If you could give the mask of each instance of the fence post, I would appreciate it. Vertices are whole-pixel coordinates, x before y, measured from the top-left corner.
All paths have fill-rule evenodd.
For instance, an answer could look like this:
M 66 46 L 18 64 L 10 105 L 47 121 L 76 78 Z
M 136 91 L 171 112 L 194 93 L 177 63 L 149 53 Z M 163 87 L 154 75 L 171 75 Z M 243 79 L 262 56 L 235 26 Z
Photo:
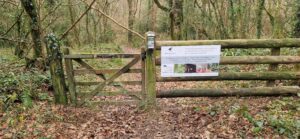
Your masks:
M 146 109 L 156 108 L 156 81 L 155 62 L 155 33 L 153 32 L 147 32 L 146 35 L 146 47 L 145 66 L 145 83 L 146 101 Z
M 73 66 L 72 59 L 65 59 L 66 71 L 67 78 L 68 82 L 68 87 L 70 95 L 70 99 L 71 103 L 75 104 L 76 106 L 77 102 L 77 99 L 76 88 L 74 76 Z M 64 54 L 69 56 L 70 52 L 69 48 L 64 48 Z
M 295 67 L 295 72 L 299 72 L 300 70 L 300 63 L 295 64 L 295 65 L 294 69 Z M 295 85 L 300 87 L 300 80 L 296 80 L 295 83 Z M 297 56 L 299 56 L 300 58 L 300 49 L 298 48 L 297 52 Z M 297 94 L 300 96 L 300 93 Z
M 67 104 L 66 85 L 65 80 L 63 67 L 62 62 L 62 54 L 60 51 L 60 47 L 59 42 L 56 37 L 52 34 L 48 34 L 50 35 L 47 35 L 45 40 L 47 47 L 47 52 L 50 70 L 52 82 L 54 90 L 55 103 L 60 104 Z
M 271 51 L 271 55 L 274 56 L 279 56 L 280 54 L 280 48 L 272 48 Z M 269 67 L 269 71 L 276 71 L 278 69 L 278 65 L 280 64 L 270 64 Z M 269 80 L 268 82 L 267 80 L 266 86 L 269 87 L 275 86 L 276 84 L 275 85 L 276 80 Z
M 146 95 L 145 91 L 146 93 L 145 84 L 146 84 L 145 81 L 145 60 L 146 52 L 144 47 L 142 47 L 141 50 L 141 67 L 142 73 L 141 71 L 142 81 L 142 90 L 141 95 L 143 100 L 146 100 Z

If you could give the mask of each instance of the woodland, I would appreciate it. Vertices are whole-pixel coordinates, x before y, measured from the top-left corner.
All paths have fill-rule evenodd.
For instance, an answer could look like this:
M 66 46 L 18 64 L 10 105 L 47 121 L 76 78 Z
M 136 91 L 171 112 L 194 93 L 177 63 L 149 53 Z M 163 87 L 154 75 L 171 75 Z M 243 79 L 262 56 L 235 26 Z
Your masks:
M 286 44 L 296 42 L 300 36 L 300 0 L 0 0 L 0 138 L 120 138 L 300 138 L 300 91 L 293 95 L 281 96 L 238 96 L 156 98 L 156 107 L 149 109 L 144 107 L 144 102 L 132 103 L 134 98 L 143 99 L 143 86 L 134 83 L 127 85 L 124 80 L 145 80 L 143 75 L 137 74 L 132 70 L 117 80 L 123 83 L 118 83 L 106 88 L 107 95 L 95 95 L 83 105 L 73 105 L 74 97 L 81 97 L 80 94 L 74 96 L 70 93 L 72 85 L 70 76 L 82 84 L 86 81 L 95 82 L 100 80 L 106 83 L 115 76 L 112 71 L 106 70 L 107 74 L 98 73 L 92 68 L 103 69 L 120 69 L 130 61 L 117 57 L 109 59 L 89 59 L 83 62 L 73 57 L 74 68 L 80 76 L 76 76 L 65 71 L 70 69 L 70 60 L 62 57 L 67 55 L 76 54 L 82 55 L 94 53 L 93 58 L 98 54 L 124 54 L 137 54 L 142 58 L 147 41 L 146 31 L 154 31 L 157 40 L 183 41 L 190 40 L 262 40 L 272 44 L 271 40 L 290 39 Z M 298 72 L 294 80 L 246 80 L 214 81 L 216 80 L 171 82 L 156 82 L 156 90 L 213 88 L 225 91 L 238 88 L 273 87 L 292 86 L 297 89 L 299 88 Z M 253 64 L 220 66 L 220 72 L 261 72 L 276 71 L 284 73 L 291 72 L 300 69 L 299 63 L 294 65 L 290 64 Z M 277 56 L 299 56 L 300 48 L 278 48 L 252 49 L 222 49 L 221 56 L 264 56 L 268 55 Z M 84 86 L 74 87 L 82 92 L 87 92 L 99 88 L 89 84 Z M 80 74 L 82 65 L 93 71 L 94 75 Z M 57 93 L 59 89 L 70 92 L 63 95 L 72 99 L 60 97 Z M 143 62 L 136 62 L 135 68 L 144 67 Z M 158 67 L 153 76 L 159 75 L 160 71 Z M 62 88 L 55 82 L 67 82 L 63 84 Z M 53 74 L 63 77 L 58 81 Z M 140 96 L 133 93 L 142 90 Z M 61 60 L 56 63 L 52 63 L 56 60 L 53 56 Z M 111 93 L 117 90 L 123 93 Z M 286 79 L 288 74 L 282 74 Z M 169 79 L 157 78 L 164 81 Z

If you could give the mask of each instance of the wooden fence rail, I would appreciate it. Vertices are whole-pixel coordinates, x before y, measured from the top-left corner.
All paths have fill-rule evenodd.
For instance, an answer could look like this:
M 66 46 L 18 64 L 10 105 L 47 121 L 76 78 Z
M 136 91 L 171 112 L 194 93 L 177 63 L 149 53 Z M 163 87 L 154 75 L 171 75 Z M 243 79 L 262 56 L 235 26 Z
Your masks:
M 239 96 L 243 97 L 254 96 L 287 96 L 296 95 L 300 92 L 300 88 L 290 87 L 262 87 L 258 88 L 251 88 L 231 89 L 200 89 L 180 90 L 169 90 L 165 91 L 163 90 L 158 92 L 157 97 L 160 98 L 166 98 L 185 97 L 222 97 Z
M 161 46 L 179 46 L 198 45 L 221 45 L 223 49 L 226 48 L 252 48 L 282 48 L 286 47 L 288 48 L 295 47 L 299 48 L 300 46 L 300 39 L 235 39 L 233 40 L 201 40 L 181 41 L 156 41 L 156 49 L 159 50 L 161 49 Z
M 222 65 L 229 64 L 295 64 L 300 63 L 300 57 L 298 56 L 225 56 L 220 58 L 220 64 L 224 64 Z M 161 58 L 156 58 L 156 65 L 160 66 L 161 64 Z
M 157 80 L 159 82 L 166 82 L 185 81 L 205 81 L 212 80 L 216 81 L 229 80 L 296 80 L 300 79 L 300 72 L 224 72 L 222 73 L 223 72 L 219 73 L 219 76 L 212 76 L 214 77 L 209 76 L 205 76 L 189 77 L 158 77 Z

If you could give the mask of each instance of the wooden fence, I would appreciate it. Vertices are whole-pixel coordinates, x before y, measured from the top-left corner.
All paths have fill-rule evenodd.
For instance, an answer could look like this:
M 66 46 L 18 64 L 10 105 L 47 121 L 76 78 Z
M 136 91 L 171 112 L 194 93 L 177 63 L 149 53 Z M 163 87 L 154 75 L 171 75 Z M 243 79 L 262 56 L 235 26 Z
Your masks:
M 298 87 L 300 83 L 300 53 L 297 55 L 280 55 L 281 48 L 297 51 L 300 47 L 300 39 L 258 39 L 249 40 L 245 39 L 225 40 L 204 40 L 182 41 L 156 41 L 153 32 L 147 35 L 146 48 L 141 48 L 141 53 L 135 54 L 70 54 L 69 50 L 65 48 L 63 58 L 65 61 L 65 68 L 67 79 L 68 90 L 71 102 L 77 104 L 79 95 L 84 93 L 77 91 L 76 86 L 96 86 L 90 93 L 85 93 L 85 98 L 80 98 L 80 100 L 90 99 L 99 93 L 106 94 L 110 94 L 102 90 L 105 87 L 117 82 L 122 84 L 135 85 L 141 85 L 140 95 L 133 94 L 148 107 L 156 106 L 156 98 L 185 97 L 200 97 L 205 96 L 209 97 L 230 96 L 267 96 L 290 95 L 296 95 L 300 93 L 300 88 Z M 218 76 L 208 77 L 162 77 L 156 72 L 157 67 L 161 65 L 160 51 L 162 46 L 172 46 L 176 47 L 185 46 L 192 46 L 194 45 L 221 45 L 221 50 L 230 49 L 247 49 L 251 48 L 260 49 L 270 49 L 270 55 L 257 56 L 222 56 L 220 59 L 220 65 L 268 64 L 269 66 L 268 71 L 262 72 L 220 72 Z M 197 81 L 225 81 L 227 80 L 231 81 L 240 80 L 260 80 L 267 81 L 265 87 L 253 88 L 216 89 L 210 88 L 202 89 L 170 90 L 163 88 L 161 90 L 157 90 L 156 85 L 157 82 L 174 82 Z M 96 69 L 83 60 L 88 59 L 110 59 L 113 58 L 117 58 L 132 59 L 129 63 L 119 69 Z M 75 76 L 79 74 L 94 74 L 102 81 L 96 82 L 87 81 L 85 82 L 80 82 L 75 80 Z M 116 79 L 126 73 L 137 73 L 141 75 L 141 79 L 138 81 L 116 81 Z M 275 83 L 276 80 L 294 80 L 294 86 L 277 86 Z M 59 78 L 53 78 L 57 72 L 55 69 L 60 61 L 56 62 L 52 62 L 52 81 L 55 82 Z M 279 70 L 279 65 L 286 65 L 288 64 L 293 66 L 293 70 L 283 72 Z M 56 94 L 65 94 L 63 87 L 66 85 L 55 85 L 58 86 L 63 86 L 57 92 Z M 74 69 L 73 63 L 75 61 L 83 68 L 79 69 Z M 141 60 L 141 68 L 132 68 L 132 67 Z M 104 74 L 111 74 L 108 79 Z M 61 80 L 56 84 L 60 84 L 65 81 Z M 123 89 L 126 94 L 131 94 L 123 88 Z M 62 77 L 60 74 L 56 77 Z M 48 54 L 51 56 L 54 54 Z M 62 67 L 58 69 L 64 69 Z M 113 93 L 117 94 L 121 93 Z
M 146 86 L 146 93 L 150 96 L 148 101 L 155 103 L 154 98 L 186 97 L 202 97 L 206 96 L 209 97 L 232 96 L 268 96 L 291 95 L 297 95 L 300 91 L 298 79 L 300 79 L 300 70 L 299 66 L 300 62 L 300 56 L 280 55 L 281 48 L 296 49 L 300 47 L 300 39 L 255 39 L 251 40 L 243 39 L 237 39 L 233 40 L 204 40 L 182 41 L 155 41 L 155 47 L 152 51 L 148 49 L 146 52 L 151 54 L 152 58 L 146 57 L 146 59 L 156 59 L 149 62 L 146 61 L 146 67 L 159 66 L 161 65 L 160 51 L 162 46 L 171 46 L 178 47 L 182 46 L 205 45 L 221 45 L 221 49 L 237 49 L 235 48 L 246 49 L 252 48 L 259 49 L 270 49 L 271 54 L 268 56 L 225 56 L 220 58 L 220 65 L 234 65 L 257 64 L 269 64 L 269 69 L 265 72 L 220 72 L 219 76 L 209 77 L 162 77 L 156 74 L 156 68 L 146 68 L 146 75 L 157 75 L 152 77 L 155 82 L 149 82 Z M 197 81 L 225 81 L 228 80 L 267 80 L 266 87 L 252 88 L 217 89 L 197 89 L 175 90 L 167 90 L 165 89 L 156 91 L 156 82 L 174 82 Z M 275 80 L 295 80 L 295 86 L 275 86 Z M 278 71 L 279 64 L 294 64 L 294 70 L 292 71 L 284 72 Z

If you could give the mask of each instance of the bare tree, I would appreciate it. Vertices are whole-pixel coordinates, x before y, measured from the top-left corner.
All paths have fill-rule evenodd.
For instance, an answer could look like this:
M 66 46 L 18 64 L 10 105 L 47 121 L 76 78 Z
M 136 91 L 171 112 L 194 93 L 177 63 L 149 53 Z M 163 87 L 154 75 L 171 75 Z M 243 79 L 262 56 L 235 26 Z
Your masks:
M 32 39 L 33 39 L 34 47 L 33 46 L 34 51 L 33 58 L 27 60 L 27 66 L 30 66 L 30 64 L 33 64 L 37 59 L 38 58 L 43 56 L 42 47 L 41 35 L 40 26 L 39 20 L 38 13 L 35 2 L 32 0 L 21 0 L 22 5 L 28 15 L 29 15 L 30 19 L 30 27 Z
M 257 28 L 256 35 L 259 40 L 261 38 L 262 28 L 262 17 L 263 17 L 262 13 L 264 8 L 265 0 L 259 0 L 257 12 L 257 17 L 256 30 Z
M 296 18 L 296 22 L 294 30 L 294 34 L 293 32 L 294 36 L 294 37 L 299 38 L 300 38 L 300 0 L 297 0 L 297 5 Z
M 128 8 L 128 28 L 132 30 L 134 25 L 134 19 L 135 15 L 134 8 L 134 0 L 127 0 Z M 132 45 L 133 41 L 133 36 L 132 32 L 128 31 L 128 41 L 129 45 Z
M 156 2 L 157 7 L 164 11 L 169 13 L 170 19 L 171 36 L 172 40 L 181 40 L 182 38 L 182 32 L 183 14 L 183 0 L 170 0 L 168 1 L 170 6 L 168 7 L 162 5 L 159 1 L 160 0 L 154 0 L 155 4 Z
M 73 9 L 72 0 L 68 0 L 68 8 L 70 16 L 71 23 L 74 24 L 75 22 L 75 12 L 76 12 L 74 8 Z M 74 27 L 74 33 L 73 31 L 75 38 L 75 40 L 78 45 L 81 45 L 79 34 L 80 34 L 80 30 L 78 28 L 80 27 Z

